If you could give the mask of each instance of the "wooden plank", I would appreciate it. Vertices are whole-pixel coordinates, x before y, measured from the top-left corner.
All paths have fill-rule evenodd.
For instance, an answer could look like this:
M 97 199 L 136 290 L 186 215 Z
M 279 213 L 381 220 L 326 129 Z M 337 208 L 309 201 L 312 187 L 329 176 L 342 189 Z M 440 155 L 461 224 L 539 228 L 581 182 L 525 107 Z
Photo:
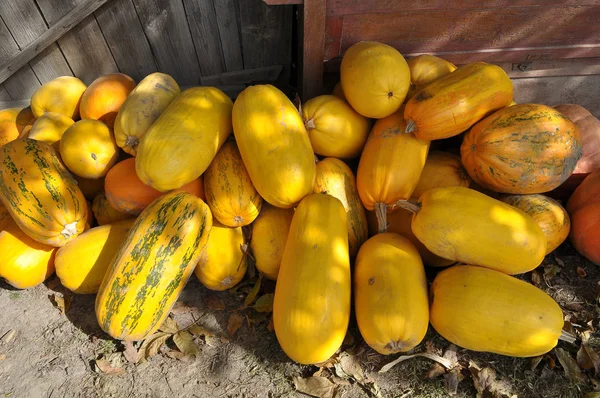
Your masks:
M 221 74 L 201 77 L 201 85 L 216 85 L 247 84 L 257 81 L 276 81 L 282 71 L 283 65 L 275 65 L 273 66 L 244 70 L 240 71 L 228 72 Z
M 235 0 L 216 0 L 214 3 L 222 49 L 225 66 L 227 71 L 235 71 L 243 69 L 243 62 L 241 45 L 236 13 L 237 9 L 235 4 Z
M 12 100 L 12 99 L 10 95 L 7 91 L 4 85 L 0 84 L 0 101 L 8 101 Z
M 271 5 L 299 5 L 304 3 L 304 0 L 263 0 L 266 4 Z
M 600 75 L 600 58 L 585 58 L 581 59 L 561 59 L 543 60 L 521 63 L 501 63 L 499 64 L 507 73 L 512 79 L 519 78 L 539 77 L 550 76 L 571 76 Z M 598 99 L 600 102 L 600 95 Z
M 217 74 L 225 71 L 225 63 L 223 57 L 215 8 L 212 0 L 183 0 L 186 12 L 187 20 L 192 36 L 201 72 L 203 76 Z
M 341 45 L 343 30 L 343 16 L 335 16 L 333 17 L 326 17 L 326 41 L 325 45 L 326 51 L 324 59 L 327 60 L 334 58 L 340 54 L 341 50 Z
M 73 73 L 88 85 L 99 76 L 110 73 L 119 72 L 96 20 L 92 13 L 108 0 L 37 0 L 38 5 L 46 21 L 52 27 L 40 39 L 35 42 L 36 48 L 53 42 L 59 36 L 58 43 Z
M 182 0 L 134 0 L 135 7 L 157 62 L 159 70 L 170 75 L 181 85 L 195 85 L 199 83 L 200 71 L 196 54 L 192 51 L 194 47 L 189 28 L 187 24 Z
M 31 100 L 28 99 L 24 100 L 20 100 L 4 101 L 0 101 L 0 110 L 11 108 L 22 108 L 26 107 L 30 105 L 30 101 Z
M 156 71 L 158 69 L 148 42 L 132 2 L 132 0 L 112 0 L 100 8 L 95 13 L 96 19 L 118 67 L 121 72 L 126 74 L 135 80 L 139 81 L 149 74 Z
M 303 29 L 301 33 L 303 53 L 302 64 L 302 77 L 301 97 L 304 102 L 320 94 L 322 90 L 323 80 L 323 61 L 325 57 L 325 21 L 326 23 L 325 10 L 326 0 L 306 0 L 302 12 Z
M 4 0 L 0 2 L 0 15 L 7 16 L 3 19 L 20 49 L 23 49 L 47 32 L 48 28 L 34 0 Z M 51 43 L 29 62 L 29 64 L 42 84 L 59 76 L 73 75 L 68 65 L 56 43 Z

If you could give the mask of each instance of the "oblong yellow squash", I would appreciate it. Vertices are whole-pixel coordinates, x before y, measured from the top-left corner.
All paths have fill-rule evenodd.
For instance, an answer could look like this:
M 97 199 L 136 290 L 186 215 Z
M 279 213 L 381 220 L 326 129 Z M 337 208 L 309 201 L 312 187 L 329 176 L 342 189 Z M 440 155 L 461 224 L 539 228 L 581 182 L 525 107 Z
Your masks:
M 127 220 L 120 222 L 100 226 L 90 229 L 68 243 L 57 251 L 55 261 L 55 268 L 62 285 L 74 292 L 80 294 L 92 294 L 97 292 L 104 276 L 113 258 L 121 246 L 133 224 L 135 220 Z
M 294 206 L 304 197 L 312 192 L 315 176 L 314 153 L 301 116 L 290 100 L 276 87 L 269 85 L 255 85 L 247 88 L 237 97 L 232 114 L 234 133 L 240 153 L 254 186 L 262 198 L 276 207 L 289 208 Z
M 75 180 L 62 164 L 53 148 L 46 143 L 29 139 L 20 139 L 1 146 L 0 152 L 0 198 L 15 221 L 24 232 L 33 239 L 41 243 L 52 246 L 62 246 L 85 230 L 87 207 L 85 199 Z
M 299 204 L 294 214 L 287 240 L 275 290 L 273 313 L 274 329 L 280 345 L 285 353 L 293 360 L 302 364 L 313 364 L 323 362 L 332 356 L 340 347 L 345 337 L 349 321 L 351 300 L 350 295 L 351 283 L 345 210 L 339 200 L 329 195 L 319 194 L 312 194 L 303 199 Z
M 145 77 L 129 94 L 127 98 L 120 108 L 116 117 L 114 127 L 114 134 L 117 145 L 127 153 L 135 156 L 137 152 L 137 147 L 141 138 L 172 101 L 180 92 L 180 87 L 172 77 L 165 73 L 155 72 Z
M 209 207 L 200 199 L 190 193 L 169 193 L 156 200 L 140 214 L 111 263 L 99 289 L 95 304 L 97 319 L 101 328 L 113 338 L 132 341 L 145 339 L 160 327 L 193 272 L 205 245 L 212 225 L 212 218 Z
M 259 214 L 263 201 L 253 185 L 240 154 L 235 141 L 228 141 L 221 148 L 204 174 L 204 187 L 206 202 L 209 206 L 214 217 L 221 223 L 229 227 L 240 227 L 248 225 L 254 221 Z
M 372 124 L 369 119 L 359 114 L 344 100 L 332 95 L 323 95 L 311 99 L 302 105 L 302 114 L 314 152 L 319 155 L 345 159 L 355 158 L 359 156 L 364 146 Z
M 46 112 L 35 121 L 29 133 L 28 138 L 45 142 L 53 146 L 58 153 L 60 149 L 60 140 L 65 131 L 72 125 L 74 124 L 74 121 L 70 118 L 61 114 L 53 112 Z
M 232 131 L 231 116 L 232 100 L 220 90 L 213 87 L 193 87 L 184 91 L 175 98 L 142 137 L 138 146 L 136 158 L 136 171 L 141 181 L 158 190 L 164 192 L 178 188 L 196 179 L 206 170 L 218 151 Z
M 409 67 L 411 76 L 411 85 L 419 89 L 444 76 L 449 74 L 457 69 L 457 68 L 454 64 L 439 57 L 428 54 L 424 54 L 407 59 L 407 63 Z
M 350 256 L 355 256 L 361 245 L 365 242 L 368 237 L 368 227 L 365 210 L 360 200 L 357 189 L 354 175 L 349 167 L 341 160 L 334 158 L 326 158 L 316 163 L 316 177 L 314 191 L 316 193 L 325 193 L 335 197 L 340 200 L 343 205 L 347 215 L 349 248 Z
M 418 198 L 426 191 L 433 188 L 449 186 L 458 186 L 469 187 L 471 182 L 469 175 L 463 167 L 459 156 L 450 153 L 438 151 L 434 151 L 429 153 L 417 185 L 412 193 L 412 197 Z
M 564 323 L 562 310 L 550 296 L 534 286 L 516 278 L 491 269 L 466 265 L 460 265 L 446 269 L 437 275 L 430 288 L 430 322 L 437 332 L 447 340 L 463 348 L 517 357 L 529 357 L 542 355 L 556 346 Z
M 53 274 L 54 270 L 54 260 L 56 248 L 42 244 L 32 239 L 28 236 L 12 221 L 7 223 L 0 232 L 0 253 L 2 253 L 2 259 L 0 262 L 0 277 L 4 278 L 10 285 L 16 288 L 21 289 L 31 288 L 43 282 Z
M 511 275 L 529 271 L 540 265 L 544 258 L 546 250 L 546 239 L 543 232 L 534 220 L 524 212 L 498 200 L 489 197 L 477 191 L 463 187 L 442 187 L 426 191 L 413 206 L 412 230 L 416 237 L 433 253 L 443 258 L 494 269 Z
M 276 280 L 278 275 L 282 258 L 294 211 L 293 209 L 284 209 L 275 207 L 265 203 L 262 207 L 261 211 L 252 225 L 252 236 L 250 244 L 255 262 L 255 267 L 269 279 Z
M 72 76 L 61 76 L 42 84 L 31 97 L 31 109 L 34 115 L 38 118 L 42 116 L 45 112 L 52 112 L 61 114 L 74 120 L 79 120 L 79 107 L 81 98 L 87 87 L 80 79 Z
M 546 238 L 547 243 L 546 254 L 550 253 L 563 243 L 569 235 L 571 225 L 569 216 L 565 208 L 557 201 L 544 195 L 538 194 L 532 194 L 530 195 L 510 195 L 499 198 L 500 200 L 521 210 L 531 216 L 540 227 Z
M 243 231 L 241 227 L 237 227 L 233 228 L 225 226 L 215 221 L 211 229 L 207 244 L 203 250 L 194 272 L 199 281 L 207 288 L 212 290 L 221 291 L 229 289 L 238 284 L 243 278 L 247 269 L 247 255 L 241 250 L 245 242 Z
M 503 69 L 498 66 L 481 62 L 477 62 L 460 67 L 453 72 L 434 81 L 415 93 L 407 103 L 404 112 L 404 116 L 408 123 L 407 129 L 421 139 L 433 140 L 451 137 L 459 134 L 493 111 L 507 107 L 513 99 L 513 87 L 510 79 Z
M 357 323 L 361 334 L 369 346 L 378 352 L 385 355 L 408 351 L 417 346 L 424 338 L 429 324 L 428 293 L 424 267 L 418 252 L 414 246 L 408 239 L 393 233 L 378 234 L 366 241 L 360 249 L 356 261 L 354 276 L 355 307 Z

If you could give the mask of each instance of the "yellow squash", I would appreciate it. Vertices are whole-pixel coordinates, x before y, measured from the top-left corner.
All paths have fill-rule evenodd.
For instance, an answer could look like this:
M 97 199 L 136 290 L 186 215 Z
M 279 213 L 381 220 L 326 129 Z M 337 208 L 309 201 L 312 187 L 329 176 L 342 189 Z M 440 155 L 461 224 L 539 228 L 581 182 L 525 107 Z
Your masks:
M 532 217 L 535 222 L 540 226 L 546 238 L 547 243 L 546 254 L 550 253 L 563 243 L 569 235 L 571 225 L 569 216 L 566 210 L 560 203 L 553 199 L 544 195 L 538 194 L 532 194 L 530 195 L 509 195 L 500 198 L 500 200 L 523 211 Z
M 74 120 L 79 120 L 79 107 L 81 98 L 87 87 L 80 79 L 70 76 L 61 76 L 47 82 L 37 89 L 31 98 L 31 109 L 34 115 L 39 118 L 46 112 L 52 112 L 61 114 Z
M 418 89 L 422 88 L 441 77 L 448 75 L 457 69 L 457 68 L 454 64 L 439 57 L 427 54 L 423 54 L 415 57 L 409 58 L 407 61 L 411 75 L 411 85 Z
M 460 157 L 451 153 L 435 151 L 429 153 L 418 183 L 413 192 L 411 197 L 418 198 L 426 191 L 433 188 L 449 186 L 458 186 L 469 187 L 471 180 L 468 174 L 463 168 Z
M 343 57 L 340 67 L 341 84 L 346 98 L 352 108 L 365 117 L 381 119 L 395 113 L 403 103 L 408 91 L 410 83 L 410 73 L 408 65 L 401 53 L 391 46 L 381 43 L 365 41 L 361 41 L 348 48 Z
M 277 279 L 284 250 L 289 230 L 294 213 L 294 209 L 284 209 L 275 207 L 265 203 L 262 207 L 261 212 L 252 225 L 252 229 L 251 248 L 255 262 L 256 268 L 268 278 L 273 280 Z
M 231 133 L 232 129 L 231 119 L 232 101 L 219 89 L 212 87 L 193 87 L 184 91 L 173 100 L 142 137 L 137 149 L 136 162 L 136 171 L 141 181 L 159 191 L 164 192 L 178 188 L 198 178 L 207 168 L 220 148 Z
M 52 112 L 46 112 L 35 121 L 29 133 L 28 138 L 45 142 L 53 146 L 57 153 L 60 149 L 60 140 L 67 129 L 75 122 L 70 118 L 61 114 Z
M 29 106 L 28 108 L 11 108 L 0 110 L 0 146 L 4 145 L 19 138 L 26 138 L 27 135 L 36 119 Z
M 285 353 L 293 360 L 302 364 L 313 364 L 323 362 L 332 356 L 340 347 L 345 337 L 349 321 L 351 301 L 351 282 L 346 223 L 346 213 L 340 201 L 332 196 L 321 194 L 312 194 L 301 201 L 294 214 L 283 256 L 275 290 L 273 313 L 274 329 L 280 345 Z
M 204 174 L 204 187 L 206 202 L 209 206 L 214 217 L 221 223 L 229 227 L 240 227 L 248 225 L 254 221 L 259 214 L 263 201 L 253 185 L 240 154 L 235 141 L 227 141 L 221 148 Z
M 97 292 L 104 276 L 113 258 L 121 246 L 133 224 L 135 220 L 129 220 L 96 227 L 87 231 L 68 243 L 57 251 L 55 261 L 56 273 L 63 286 L 78 294 L 93 294 Z
M 544 258 L 546 250 L 546 239 L 541 229 L 529 215 L 507 204 L 465 187 L 443 187 L 429 190 L 422 195 L 417 203 L 407 202 L 399 204 L 413 211 L 412 229 L 414 234 L 433 253 L 443 258 L 494 269 L 511 275 L 530 271 L 540 265 Z
M 423 264 L 416 248 L 408 239 L 393 233 L 383 233 L 376 235 L 363 244 L 357 256 L 354 274 L 354 288 L 356 317 L 360 333 L 371 348 L 384 355 L 409 351 L 418 345 L 424 338 L 428 328 L 429 317 L 427 283 Z
M 77 182 L 78 186 L 87 200 L 93 201 L 95 197 L 99 194 L 104 191 L 105 180 L 104 178 L 94 179 L 88 179 L 73 175 L 73 176 Z
M 45 281 L 54 271 L 54 260 L 56 248 L 42 244 L 33 240 L 22 231 L 15 223 L 11 221 L 4 226 L 0 232 L 0 253 L 2 253 L 2 259 L 0 262 L 0 277 L 4 278 L 11 286 L 20 289 L 24 289 L 33 287 Z
M 408 123 L 407 131 L 412 132 L 421 139 L 432 140 L 447 138 L 460 134 L 493 111 L 507 107 L 513 99 L 513 87 L 510 79 L 503 69 L 498 66 L 481 62 L 477 62 L 460 67 L 455 71 L 434 81 L 415 93 L 407 103 L 404 112 L 404 116 Z
M 200 259 L 194 271 L 196 276 L 205 287 L 212 290 L 221 291 L 229 289 L 238 284 L 243 278 L 247 269 L 247 255 L 241 250 L 245 242 L 243 231 L 241 227 L 230 228 L 221 224 L 216 221 L 213 225 L 206 245 L 202 252 Z
M 333 95 L 345 101 L 346 101 L 346 98 L 343 91 L 341 84 L 341 82 L 338 82 L 334 87 L 332 92 L 332 96 Z
M 302 114 L 315 154 L 345 159 L 355 158 L 359 156 L 363 148 L 370 130 L 371 124 L 369 119 L 359 114 L 344 100 L 332 95 L 322 95 L 307 101 L 302 107 Z
M 465 265 L 460 265 L 446 269 L 437 275 L 430 289 L 430 322 L 437 332 L 444 338 L 460 347 L 475 351 L 481 351 L 516 357 L 530 357 L 542 355 L 555 347 L 564 323 L 562 310 L 554 300 L 543 291 L 523 281 L 500 272 L 480 267 Z
M 356 255 L 360 247 L 368 237 L 368 227 L 365 210 L 360 200 L 357 189 L 354 175 L 349 167 L 341 160 L 334 158 L 326 158 L 321 161 L 317 162 L 316 168 L 317 172 L 316 176 L 314 193 L 325 193 L 335 197 L 340 200 L 346 210 L 348 225 L 348 236 L 350 256 L 352 257 Z
M 312 192 L 315 176 L 314 154 L 302 118 L 290 100 L 278 89 L 270 85 L 255 85 L 247 88 L 237 97 L 232 114 L 235 138 L 242 158 L 254 186 L 262 198 L 276 207 L 287 208 L 293 207 L 304 197 Z
M 180 89 L 177 83 L 172 77 L 167 74 L 156 72 L 145 77 L 129 94 L 127 98 L 120 108 L 116 117 L 114 127 L 114 134 L 117 145 L 127 153 L 135 156 L 137 152 L 137 147 L 141 138 L 176 96 L 180 93 Z
M 100 192 L 94 199 L 92 205 L 92 209 L 93 213 L 98 225 L 102 225 L 109 224 L 133 218 L 135 218 L 134 215 L 121 212 L 111 206 L 104 192 Z

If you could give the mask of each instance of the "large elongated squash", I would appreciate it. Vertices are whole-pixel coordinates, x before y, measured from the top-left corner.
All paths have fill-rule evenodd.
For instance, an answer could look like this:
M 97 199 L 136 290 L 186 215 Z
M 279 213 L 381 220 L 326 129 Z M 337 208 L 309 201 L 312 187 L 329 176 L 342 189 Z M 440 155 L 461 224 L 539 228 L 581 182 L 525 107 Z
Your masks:
M 269 279 L 276 280 L 278 275 L 282 258 L 294 211 L 293 209 L 284 209 L 275 207 L 265 203 L 262 207 L 261 212 L 252 225 L 252 230 L 251 247 L 256 267 L 261 272 Z
M 411 350 L 421 342 L 426 334 L 429 322 L 429 317 L 427 283 L 423 264 L 417 250 L 408 239 L 394 233 L 382 233 L 371 238 L 360 248 L 356 261 L 354 276 L 355 306 L 357 323 L 361 334 L 369 346 L 378 352 L 385 355 Z
M 410 58 L 407 61 L 410 71 L 411 77 L 411 85 L 419 89 L 429 84 L 438 79 L 451 73 L 457 69 L 457 68 L 454 64 L 439 57 L 428 54 L 423 54 L 418 56 Z
M 286 354 L 293 360 L 302 364 L 313 364 L 323 362 L 332 356 L 340 347 L 345 337 L 349 321 L 351 300 L 350 295 L 351 283 L 345 210 L 339 200 L 329 195 L 319 194 L 312 194 L 301 201 L 293 217 L 276 285 L 273 310 L 274 329 L 280 345 Z
M 237 97 L 232 114 L 235 138 L 242 158 L 255 188 L 263 199 L 276 207 L 289 208 L 294 206 L 304 197 L 312 192 L 315 176 L 314 154 L 301 115 L 284 93 L 270 85 L 255 85 L 247 88 Z
M 170 193 L 156 200 L 140 214 L 112 261 L 99 289 L 96 299 L 96 313 L 99 324 L 105 332 L 114 338 L 124 340 L 143 340 L 159 328 L 193 272 L 205 245 L 212 225 L 212 218 L 208 206 L 200 199 L 188 193 Z
M 434 81 L 415 93 L 407 103 L 404 112 L 404 116 L 408 123 L 407 131 L 412 132 L 421 139 L 433 140 L 451 137 L 459 134 L 493 111 L 507 107 L 513 99 L 513 87 L 510 79 L 503 69 L 498 66 L 481 62 L 477 62 L 460 67 L 453 72 Z
M 196 276 L 203 285 L 209 289 L 219 291 L 226 290 L 235 286 L 243 279 L 247 269 L 247 261 L 246 254 L 241 250 L 245 242 L 243 231 L 241 227 L 230 228 L 221 224 L 215 220 L 210 232 L 207 244 L 201 254 L 200 259 L 194 271 Z
M 131 155 L 135 156 L 137 152 L 137 147 L 141 138 L 171 102 L 180 92 L 179 86 L 175 80 L 167 74 L 156 72 L 145 77 L 131 92 L 120 108 L 115 119 L 114 130 L 115 139 L 118 146 Z
M 197 178 L 205 171 L 218 151 L 232 131 L 231 116 L 232 100 L 220 90 L 213 87 L 193 87 L 184 91 L 174 99 L 141 138 L 136 155 L 136 171 L 141 181 L 162 192 L 179 188 Z
M 316 176 L 314 193 L 325 193 L 335 197 L 340 200 L 346 210 L 348 225 L 348 235 L 350 256 L 355 256 L 361 245 L 365 242 L 368 237 L 368 227 L 365 210 L 360 200 L 357 189 L 354 175 L 349 167 L 341 160 L 334 158 L 326 158 L 316 164 L 316 168 L 317 172 Z
M 15 223 L 11 221 L 5 225 L 0 232 L 0 253 L 2 253 L 2 259 L 0 262 L 0 277 L 4 278 L 9 284 L 18 289 L 24 289 L 33 287 L 45 281 L 54 271 L 54 260 L 56 248 L 42 244 L 32 239 L 23 232 Z
M 427 157 L 430 142 L 416 138 L 413 134 L 405 132 L 406 123 L 402 117 L 402 107 L 400 111 L 376 122 L 370 134 L 360 159 L 357 174 L 357 187 L 363 205 L 369 210 L 376 210 L 380 227 L 380 232 L 384 232 L 387 227 L 386 214 L 387 210 L 393 208 L 398 200 L 405 200 L 410 198 L 418 182 Z
M 541 264 L 546 252 L 546 237 L 535 221 L 523 211 L 471 189 L 462 187 L 442 187 L 426 191 L 417 202 L 406 207 L 414 212 L 412 223 L 413 234 L 433 253 L 443 258 L 491 268 L 509 274 L 517 274 L 529 271 Z M 401 207 L 410 202 L 400 203 Z
M 562 184 L 572 173 L 582 153 L 581 135 L 579 129 L 567 118 L 555 109 L 545 105 L 533 104 L 519 104 L 498 111 L 478 123 L 465 135 L 461 148 L 461 155 L 463 163 L 470 176 L 479 184 L 485 188 L 499 192 L 519 194 L 527 194 L 548 192 Z
M 57 157 L 53 148 L 45 143 L 29 139 L 14 141 L 0 148 L 0 198 L 13 218 L 24 232 L 33 239 L 41 243 L 52 246 L 62 246 L 85 230 L 87 208 L 85 199 L 76 182 Z
M 412 197 L 417 198 L 421 196 L 426 191 L 433 188 L 448 186 L 459 186 L 470 187 L 471 179 L 463 167 L 460 157 L 451 153 L 436 151 L 431 151 L 428 155 L 417 185 L 412 193 Z
M 254 187 L 241 157 L 235 141 L 228 141 L 221 148 L 204 174 L 204 186 L 206 199 L 214 217 L 221 223 L 230 227 L 239 227 L 249 225 L 259 214 L 262 204 L 262 199 Z
M 97 292 L 110 264 L 126 237 L 135 220 L 131 219 L 112 224 L 104 225 L 93 228 L 85 232 L 59 249 L 56 254 L 55 261 L 56 273 L 60 280 L 62 285 L 74 292 L 80 294 L 92 294 Z
M 474 266 L 460 265 L 446 269 L 437 275 L 430 289 L 430 322 L 437 332 L 452 343 L 471 350 L 489 352 L 516 357 L 529 357 L 541 355 L 555 347 L 564 323 L 562 310 L 553 299 L 541 290 L 523 281 L 494 270 Z

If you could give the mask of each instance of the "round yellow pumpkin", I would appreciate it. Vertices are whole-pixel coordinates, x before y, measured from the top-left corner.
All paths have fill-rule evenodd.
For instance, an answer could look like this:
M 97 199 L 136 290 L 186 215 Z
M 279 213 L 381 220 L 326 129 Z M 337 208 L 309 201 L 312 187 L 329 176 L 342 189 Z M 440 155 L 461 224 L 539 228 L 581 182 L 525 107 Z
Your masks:
M 36 119 L 29 107 L 25 108 L 11 108 L 0 110 L 0 147 L 22 136 L 26 133 L 26 129 L 30 128 Z
M 346 101 L 346 98 L 343 91 L 341 84 L 341 82 L 338 82 L 334 87 L 332 94 L 333 95 L 345 101 Z
M 417 90 L 427 85 L 435 80 L 452 72 L 457 69 L 456 65 L 439 57 L 428 54 L 425 54 L 410 58 L 407 61 L 410 70 L 411 78 L 411 83 Z
M 61 114 L 74 120 L 79 120 L 79 109 L 81 98 L 87 87 L 80 79 L 70 76 L 62 76 L 56 78 L 41 85 L 31 97 L 31 108 L 33 113 L 36 117 L 40 117 L 46 112 L 52 112 Z
M 56 151 L 60 152 L 60 141 L 65 131 L 74 123 L 73 119 L 58 113 L 52 112 L 46 112 L 36 120 L 29 132 L 28 138 L 48 143 L 53 146 Z
M 458 186 L 469 187 L 471 180 L 468 174 L 462 165 L 460 157 L 450 153 L 438 151 L 433 151 L 428 154 L 426 161 L 420 176 L 419 181 L 412 194 L 412 198 L 418 198 L 427 190 L 439 187 L 450 186 Z

